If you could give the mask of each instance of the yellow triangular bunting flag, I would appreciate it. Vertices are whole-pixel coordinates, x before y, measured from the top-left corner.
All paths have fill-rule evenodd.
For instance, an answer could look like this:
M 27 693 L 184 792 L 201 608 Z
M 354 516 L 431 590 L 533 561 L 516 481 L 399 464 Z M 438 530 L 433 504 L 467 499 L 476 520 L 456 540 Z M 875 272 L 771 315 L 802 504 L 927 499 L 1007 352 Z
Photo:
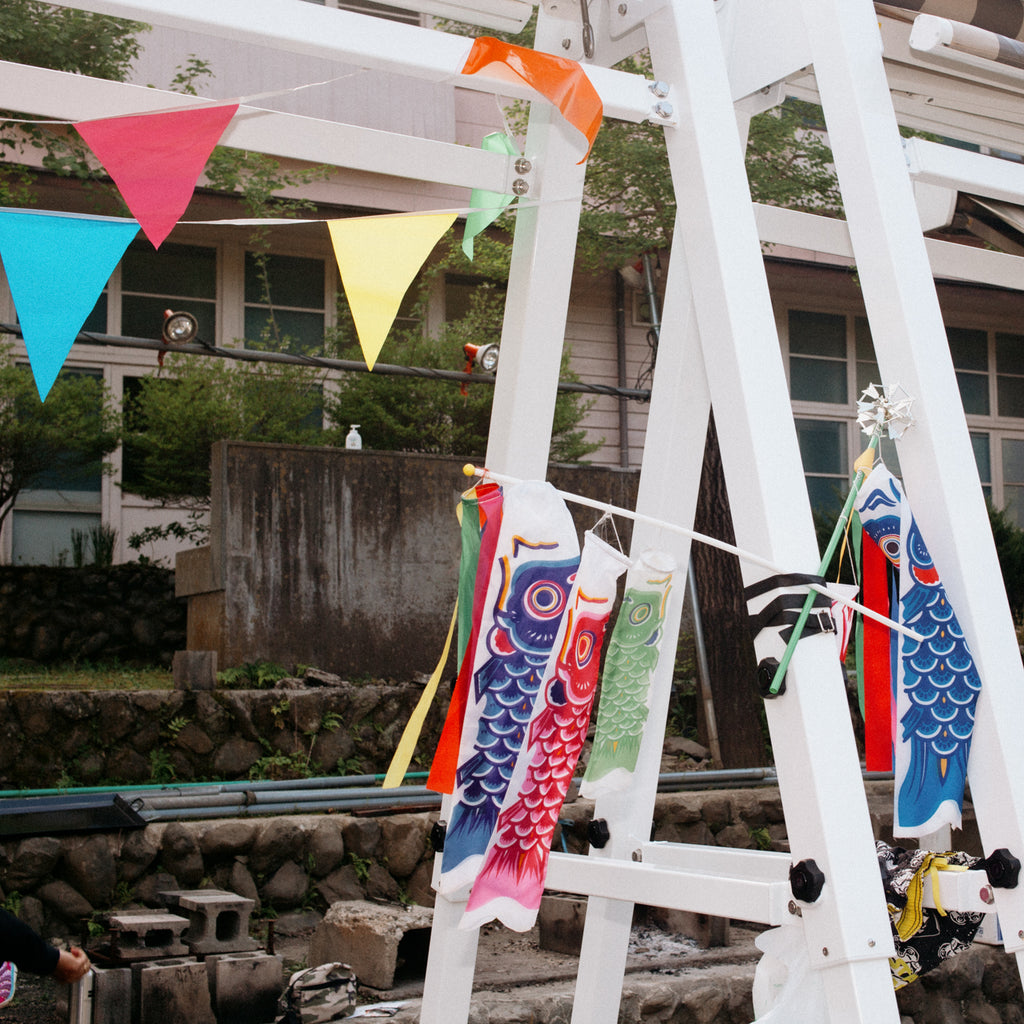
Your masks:
M 437 213 L 353 218 L 329 221 L 328 225 L 336 258 L 364 357 L 369 369 L 373 368 L 405 294 L 413 280 L 439 239 L 454 223 L 458 211 Z

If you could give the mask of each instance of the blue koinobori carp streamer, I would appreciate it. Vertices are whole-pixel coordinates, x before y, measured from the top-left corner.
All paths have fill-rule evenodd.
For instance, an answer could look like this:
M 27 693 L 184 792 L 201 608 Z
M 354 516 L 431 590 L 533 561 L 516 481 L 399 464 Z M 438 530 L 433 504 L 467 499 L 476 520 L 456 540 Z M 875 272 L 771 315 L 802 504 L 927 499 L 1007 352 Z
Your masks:
M 598 679 L 601 651 L 606 627 L 616 597 L 617 581 L 630 563 L 627 557 L 588 531 L 560 631 L 551 653 L 518 759 L 460 927 L 474 928 L 496 918 L 513 930 L 526 931 L 534 926 L 542 898 L 552 840 L 588 729 Z
M 921 837 L 947 824 L 959 829 L 975 710 L 981 683 L 971 652 L 916 522 L 895 477 L 880 462 L 865 481 L 859 496 L 857 509 L 865 532 L 899 571 L 899 621 L 925 637 L 923 643 L 904 637 L 893 645 L 895 705 L 894 768 L 896 779 L 893 835 Z
M 478 871 L 508 787 L 548 659 L 562 623 L 581 554 L 573 519 L 551 484 L 527 480 L 505 490 L 501 527 L 480 623 L 467 708 L 462 730 L 451 815 L 445 839 L 439 890 L 448 894 L 471 882 Z
M 588 799 L 627 788 L 632 780 L 651 704 L 653 675 L 661 653 L 665 610 L 676 564 L 670 555 L 648 551 L 627 571 L 623 600 L 612 632 L 604 662 L 595 736 L 580 794 Z

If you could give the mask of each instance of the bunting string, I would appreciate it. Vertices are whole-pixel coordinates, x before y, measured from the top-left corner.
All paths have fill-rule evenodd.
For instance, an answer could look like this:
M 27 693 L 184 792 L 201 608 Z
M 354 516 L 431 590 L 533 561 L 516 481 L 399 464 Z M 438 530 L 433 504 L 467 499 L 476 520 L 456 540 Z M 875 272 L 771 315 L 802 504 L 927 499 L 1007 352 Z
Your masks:
M 768 569 L 777 574 L 788 574 L 792 571 L 754 553 L 697 531 L 629 509 L 557 489 L 556 494 L 566 501 L 618 515 L 686 536 L 693 540 L 732 554 L 742 561 Z M 856 601 L 848 595 L 823 582 L 807 582 L 807 587 L 868 617 L 885 624 L 891 629 L 918 642 L 923 642 L 925 638 L 914 630 Z M 465 475 L 479 477 L 503 484 L 521 483 L 518 478 L 491 471 L 485 468 L 466 464 L 463 469 Z
M 13 123 L 73 126 L 112 178 L 134 219 L 86 218 L 24 210 L 0 210 L 0 250 L 40 397 L 44 401 L 77 335 L 134 235 L 141 228 L 156 250 L 182 219 L 207 160 L 243 103 L 346 80 L 369 69 L 362 68 L 331 79 L 225 101 L 82 121 L 34 120 Z M 462 212 L 467 215 L 462 247 L 473 258 L 473 239 L 515 201 L 514 196 L 473 189 L 468 210 L 429 211 L 343 219 L 325 219 L 366 365 L 372 370 L 409 286 L 438 242 Z M 601 100 L 578 63 L 484 37 L 475 41 L 460 73 L 474 74 L 487 70 L 499 78 L 509 74 L 547 98 L 588 140 L 588 154 L 601 123 Z M 484 149 L 511 157 L 519 153 L 510 137 L 497 133 L 484 140 Z M 89 274 L 71 265 L 68 253 L 91 252 Z M 199 223 L 245 225 L 310 221 L 234 219 Z M 53 299 L 62 286 L 67 293 L 59 303 Z

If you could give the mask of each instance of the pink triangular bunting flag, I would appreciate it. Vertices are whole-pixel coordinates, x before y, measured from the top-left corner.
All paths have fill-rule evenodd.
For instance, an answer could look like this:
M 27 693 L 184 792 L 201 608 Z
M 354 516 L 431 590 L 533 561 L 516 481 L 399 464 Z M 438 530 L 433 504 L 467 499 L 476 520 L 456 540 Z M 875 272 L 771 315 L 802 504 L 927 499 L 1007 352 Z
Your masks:
M 186 209 L 208 158 L 239 106 L 235 103 L 210 107 L 192 108 L 79 122 L 74 126 L 111 176 L 132 213 L 155 248 L 159 247 Z

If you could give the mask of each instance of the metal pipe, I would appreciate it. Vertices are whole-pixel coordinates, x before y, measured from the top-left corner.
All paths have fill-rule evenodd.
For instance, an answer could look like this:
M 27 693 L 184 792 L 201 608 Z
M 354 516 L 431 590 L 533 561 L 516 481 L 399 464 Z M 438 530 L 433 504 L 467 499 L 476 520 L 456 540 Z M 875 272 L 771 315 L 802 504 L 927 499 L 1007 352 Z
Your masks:
M 625 387 L 627 381 L 626 358 L 625 284 L 620 273 L 614 273 L 615 288 L 616 324 L 616 355 L 619 387 Z M 628 403 L 625 395 L 619 395 L 618 402 L 619 464 L 621 468 L 628 469 L 630 464 L 629 453 L 629 426 Z
M 171 793 L 202 789 L 208 792 L 223 792 L 252 789 L 308 788 L 366 786 L 383 781 L 386 775 L 382 773 L 353 776 L 320 777 L 292 780 L 209 781 L 155 785 L 147 784 L 121 786 L 116 785 L 64 788 L 49 788 L 0 791 L 0 798 L 109 793 Z M 429 772 L 408 772 L 403 779 L 427 779 Z

